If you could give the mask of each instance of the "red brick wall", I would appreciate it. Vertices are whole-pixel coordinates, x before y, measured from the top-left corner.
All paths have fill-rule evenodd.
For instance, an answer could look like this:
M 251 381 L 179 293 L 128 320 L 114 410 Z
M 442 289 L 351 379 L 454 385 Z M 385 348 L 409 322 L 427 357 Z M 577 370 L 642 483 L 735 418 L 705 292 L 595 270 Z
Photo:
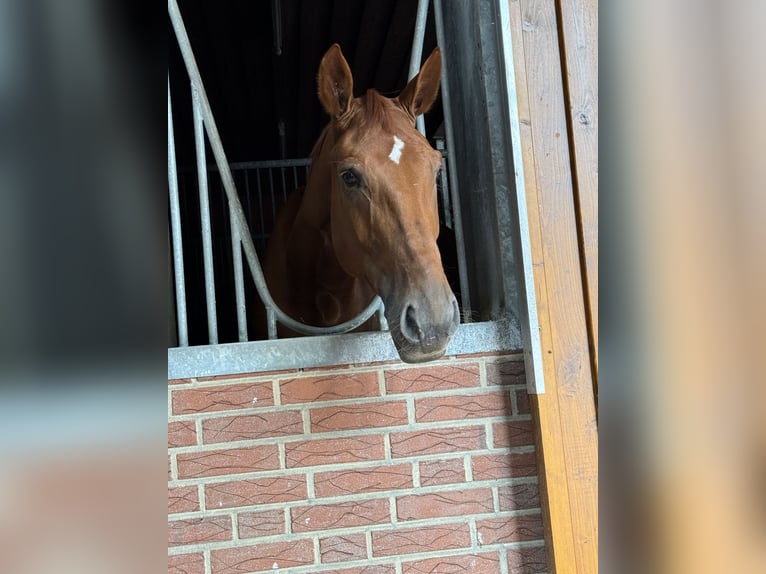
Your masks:
M 168 513 L 169 573 L 228 574 L 265 571 L 412 574 L 430 572 L 535 573 L 546 571 L 533 438 L 521 356 L 449 358 L 424 367 L 387 364 L 283 372 L 224 378 L 169 381 L 169 484 Z

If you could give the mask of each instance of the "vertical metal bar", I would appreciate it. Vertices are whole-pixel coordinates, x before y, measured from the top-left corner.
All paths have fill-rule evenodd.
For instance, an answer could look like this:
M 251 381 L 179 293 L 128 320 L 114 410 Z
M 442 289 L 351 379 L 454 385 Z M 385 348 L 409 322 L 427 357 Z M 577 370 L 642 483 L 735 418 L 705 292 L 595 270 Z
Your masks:
M 298 181 L 297 166 L 293 166 L 292 171 L 293 169 L 293 180 L 294 184 L 293 186 L 293 190 L 297 189 L 299 186 Z
M 287 190 L 285 173 L 286 169 L 287 168 L 283 167 L 281 169 L 282 191 L 283 201 L 286 202 L 287 198 Z
M 260 168 L 256 168 L 257 180 L 257 188 L 259 208 L 260 227 L 258 232 L 259 237 L 265 237 L 265 225 L 263 203 L 263 199 L 261 181 L 261 173 Z
M 276 203 L 274 191 L 274 186 L 273 169 L 268 167 L 270 195 L 272 203 L 271 202 L 272 212 L 272 222 L 276 222 Z
M 420 70 L 428 9 L 429 4 L 429 0 L 419 0 L 418 3 L 416 21 L 411 53 L 408 77 L 409 81 L 416 76 Z M 423 115 L 419 115 L 416 119 L 416 124 L 418 131 L 425 136 L 425 127 Z
M 449 173 L 453 176 L 450 187 L 452 198 L 454 229 L 456 242 L 461 295 L 461 303 L 464 310 L 471 310 L 470 293 L 468 278 L 460 199 L 458 191 L 458 183 L 455 147 L 455 140 L 453 131 L 448 69 L 446 54 L 442 56 L 442 102 L 444 113 L 445 134 L 447 140 Z M 437 39 L 437 43 L 441 48 L 445 46 L 442 4 L 441 0 L 434 0 L 434 10 Z
M 501 41 L 503 53 L 508 113 L 514 173 L 515 194 L 521 262 L 516 262 L 518 280 L 520 284 L 519 295 L 522 335 L 525 347 L 525 363 L 528 393 L 541 394 L 545 392 L 544 375 L 539 322 L 537 308 L 531 243 L 525 186 L 515 70 L 512 48 L 511 24 L 508 3 L 501 0 L 498 4 Z
M 276 322 L 276 317 L 274 309 L 268 306 L 266 308 L 267 313 L 267 317 L 268 339 L 277 339 Z
M 173 255 L 173 263 L 175 280 L 176 316 L 179 347 L 189 346 L 184 267 L 179 194 L 172 111 L 171 102 L 169 77 L 168 79 L 168 175 Z
M 205 286 L 207 310 L 209 344 L 218 344 L 216 303 L 212 245 L 212 238 L 205 150 L 205 143 L 203 119 L 201 110 L 199 90 L 197 86 L 192 83 L 192 94 L 195 140 L 200 207 L 201 224 Z
M 249 171 L 246 167 L 243 171 L 244 175 L 245 189 L 245 196 L 247 209 L 247 213 L 246 213 L 248 221 L 250 221 L 252 217 L 252 209 L 250 193 L 248 173 Z
M 435 141 L 436 149 L 442 152 L 441 167 L 439 175 L 439 181 L 441 193 L 443 216 L 445 224 L 449 229 L 453 229 L 452 212 L 449 189 L 448 165 L 447 164 L 444 139 L 438 137 Z
M 229 206 L 229 214 L 231 226 L 231 236 L 233 264 L 236 310 L 239 342 L 245 342 L 248 340 L 245 296 L 242 252 L 241 241 L 241 232 L 233 206 Z

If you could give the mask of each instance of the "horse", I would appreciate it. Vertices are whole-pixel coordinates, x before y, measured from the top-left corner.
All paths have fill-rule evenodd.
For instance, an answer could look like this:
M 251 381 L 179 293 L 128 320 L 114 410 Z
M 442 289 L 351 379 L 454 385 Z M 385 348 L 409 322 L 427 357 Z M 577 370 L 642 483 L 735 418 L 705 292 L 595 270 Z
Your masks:
M 438 46 L 429 56 L 418 73 L 395 98 L 387 98 L 371 88 L 360 97 L 353 97 L 353 80 L 350 68 L 337 43 L 328 48 L 320 63 L 317 78 L 319 100 L 331 119 L 319 137 L 311 154 L 311 166 L 305 187 L 292 192 L 277 218 L 264 257 L 264 277 L 274 300 L 288 315 L 309 325 L 332 326 L 353 318 L 368 306 L 377 293 L 383 301 L 390 333 L 399 356 L 404 362 L 415 363 L 439 359 L 458 326 L 461 312 L 445 275 L 437 245 L 439 230 L 436 183 L 442 157 L 415 128 L 415 117 L 430 110 L 438 94 L 441 70 L 441 55 Z M 377 321 L 374 316 L 357 330 L 373 329 Z M 290 330 L 279 324 L 279 336 L 296 336 Z

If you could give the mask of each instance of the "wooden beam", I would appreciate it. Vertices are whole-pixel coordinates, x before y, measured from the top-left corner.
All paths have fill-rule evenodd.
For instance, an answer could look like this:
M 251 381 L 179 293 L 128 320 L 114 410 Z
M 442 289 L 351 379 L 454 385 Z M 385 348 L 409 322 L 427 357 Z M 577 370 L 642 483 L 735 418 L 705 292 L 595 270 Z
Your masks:
M 574 2 L 557 0 L 559 32 L 563 54 L 564 84 L 575 197 L 575 207 L 578 219 L 581 259 L 590 342 L 591 358 L 597 392 L 598 366 L 598 5 L 597 0 L 579 0 Z
M 558 574 L 591 574 L 597 572 L 597 433 L 585 301 L 580 263 L 578 227 L 558 38 L 558 22 L 554 3 L 543 0 L 509 0 L 512 27 L 528 213 L 534 265 L 546 392 L 530 397 L 537 433 L 542 501 L 549 554 L 549 570 Z

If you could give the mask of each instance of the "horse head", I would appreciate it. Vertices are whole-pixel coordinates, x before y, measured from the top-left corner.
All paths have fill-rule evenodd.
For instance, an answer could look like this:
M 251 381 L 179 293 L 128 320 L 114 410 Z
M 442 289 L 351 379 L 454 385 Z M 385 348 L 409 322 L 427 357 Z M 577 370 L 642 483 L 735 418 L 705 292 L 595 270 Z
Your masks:
M 459 323 L 459 308 L 444 273 L 436 241 L 439 233 L 436 181 L 442 157 L 415 128 L 415 118 L 430 109 L 438 94 L 441 68 L 441 56 L 438 47 L 428 58 L 417 76 L 411 80 L 397 98 L 387 98 L 372 89 L 354 99 L 352 74 L 339 46 L 335 44 L 324 55 L 318 71 L 318 92 L 320 101 L 331 118 L 327 132 L 330 144 L 324 146 L 322 157 L 330 164 L 331 198 L 330 216 L 331 239 L 338 261 L 346 273 L 367 282 L 382 298 L 392 337 L 401 358 L 408 362 L 428 361 L 442 356 Z

